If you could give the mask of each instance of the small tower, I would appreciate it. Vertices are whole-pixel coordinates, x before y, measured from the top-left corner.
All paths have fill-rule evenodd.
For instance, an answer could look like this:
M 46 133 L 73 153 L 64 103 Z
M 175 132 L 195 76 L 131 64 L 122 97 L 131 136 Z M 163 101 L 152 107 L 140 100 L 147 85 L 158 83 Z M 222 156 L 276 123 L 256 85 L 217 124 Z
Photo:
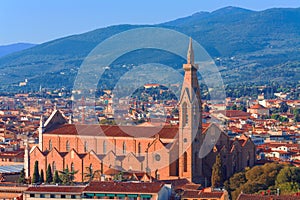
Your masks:
M 179 177 L 184 177 L 188 179 L 193 182 L 199 182 L 200 177 L 202 169 L 199 156 L 198 156 L 200 148 L 200 143 L 202 124 L 201 115 L 202 117 L 202 106 L 201 102 L 200 89 L 198 81 L 197 72 L 198 67 L 194 61 L 194 54 L 192 42 L 191 37 L 190 39 L 187 56 L 187 64 L 182 65 L 185 72 L 179 104 L 179 149 L 179 167 L 178 165 L 179 173 Z
M 38 130 L 39 132 L 39 149 L 43 151 L 43 138 L 44 126 L 43 115 L 41 115 L 40 120 L 40 125 Z

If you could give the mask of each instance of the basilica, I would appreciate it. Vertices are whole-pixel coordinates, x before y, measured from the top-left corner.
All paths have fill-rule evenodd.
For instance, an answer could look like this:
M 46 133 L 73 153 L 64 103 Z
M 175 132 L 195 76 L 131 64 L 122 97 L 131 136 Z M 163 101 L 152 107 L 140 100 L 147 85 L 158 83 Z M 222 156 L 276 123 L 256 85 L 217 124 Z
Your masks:
M 87 168 L 100 171 L 102 176 L 108 178 L 117 173 L 122 172 L 135 174 L 141 177 L 148 177 L 161 180 L 185 178 L 195 183 L 209 184 L 212 172 L 212 167 L 218 154 L 221 155 L 223 174 L 226 178 L 248 166 L 253 166 L 255 162 L 255 146 L 249 137 L 242 135 L 237 138 L 231 139 L 215 124 L 202 123 L 202 108 L 200 90 L 197 75 L 198 68 L 194 61 L 194 53 L 191 39 L 187 55 L 187 63 L 183 65 L 184 73 L 184 80 L 178 105 L 179 111 L 179 125 L 157 127 L 147 126 L 129 126 L 74 124 L 64 116 L 60 110 L 55 109 L 49 118 L 45 121 L 41 119 L 39 130 L 39 145 L 25 149 L 25 171 L 28 178 L 33 176 L 35 160 L 39 162 L 39 169 L 45 172 L 49 164 L 53 172 L 57 170 L 61 171 L 67 167 L 72 170 L 77 171 L 75 175 L 75 181 L 84 183 Z

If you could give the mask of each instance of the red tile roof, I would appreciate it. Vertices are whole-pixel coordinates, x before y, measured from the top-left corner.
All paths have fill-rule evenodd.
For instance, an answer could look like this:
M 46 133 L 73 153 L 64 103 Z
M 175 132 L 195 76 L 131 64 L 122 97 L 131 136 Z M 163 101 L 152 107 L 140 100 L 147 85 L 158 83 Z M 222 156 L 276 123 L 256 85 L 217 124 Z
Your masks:
M 155 182 L 136 183 L 132 182 L 91 182 L 89 186 L 87 186 L 84 190 L 84 192 L 100 192 L 119 193 L 157 193 L 160 191 L 164 184 L 163 183 Z
M 94 125 L 84 125 L 64 124 L 66 125 L 62 125 L 55 129 L 44 134 L 74 135 L 103 136 L 120 137 L 154 137 L 158 133 L 161 138 L 172 139 L 176 137 L 178 132 L 178 127 L 176 126 L 154 127 L 150 127 L 128 126 L 124 126 Z
M 25 192 L 26 193 L 57 193 L 62 194 L 81 194 L 82 192 L 85 188 L 85 186 L 66 186 L 58 185 L 60 186 L 52 185 L 48 185 L 42 186 L 44 185 L 41 185 L 37 186 L 32 186 L 28 188 Z
M 190 184 L 191 182 L 189 180 L 185 179 L 171 179 L 167 180 L 160 180 L 158 181 L 166 184 L 170 184 L 174 187 L 175 191 L 176 189 L 180 189 L 186 185 L 186 184 Z
M 250 109 L 267 109 L 265 107 L 259 104 L 256 104 L 252 106 L 251 105 Z
M 185 190 L 181 198 L 210 198 L 208 199 L 215 198 L 221 198 L 224 193 L 225 192 L 214 192 L 216 191 L 210 192 L 204 192 L 201 190 Z
M 220 113 L 226 116 L 227 117 L 231 118 L 242 117 L 250 117 L 251 114 L 240 110 L 224 110 L 222 111 L 217 111 L 214 113 Z
M 140 138 L 144 137 L 149 138 L 157 137 L 154 135 L 158 134 L 160 138 L 173 139 L 177 137 L 178 133 L 178 126 L 169 126 L 159 127 L 161 126 L 153 127 L 130 126 L 125 126 L 95 125 L 79 125 L 69 124 L 59 125 L 56 129 L 43 133 L 48 134 L 71 135 L 101 136 L 120 137 L 131 137 Z M 207 129 L 210 124 L 203 124 L 203 131 Z
M 3 158 L 23 158 L 24 156 L 24 149 L 18 151 L 2 152 L 0 153 L 0 157 Z

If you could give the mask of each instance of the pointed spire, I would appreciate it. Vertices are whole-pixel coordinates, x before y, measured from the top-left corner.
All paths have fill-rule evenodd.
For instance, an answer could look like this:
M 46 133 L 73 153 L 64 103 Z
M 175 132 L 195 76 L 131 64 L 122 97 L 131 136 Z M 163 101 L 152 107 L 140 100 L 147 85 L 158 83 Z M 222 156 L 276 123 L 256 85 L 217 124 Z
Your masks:
M 192 44 L 192 39 L 190 36 L 189 49 L 188 47 L 187 60 L 187 64 L 194 64 L 194 52 Z

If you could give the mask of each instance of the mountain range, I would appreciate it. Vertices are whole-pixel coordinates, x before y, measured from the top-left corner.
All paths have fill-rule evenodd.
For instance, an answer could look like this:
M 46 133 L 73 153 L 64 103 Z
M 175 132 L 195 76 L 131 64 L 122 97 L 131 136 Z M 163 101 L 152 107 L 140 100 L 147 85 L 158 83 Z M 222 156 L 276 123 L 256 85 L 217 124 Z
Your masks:
M 220 71 L 225 84 L 268 84 L 273 82 L 284 83 L 297 83 L 300 79 L 300 8 L 275 8 L 262 11 L 255 11 L 234 7 L 226 7 L 212 12 L 199 12 L 190 16 L 151 26 L 169 28 L 183 33 L 190 36 L 201 44 L 215 61 Z M 43 87 L 54 88 L 64 87 L 71 88 L 79 68 L 85 56 L 98 44 L 109 37 L 126 30 L 141 27 L 141 25 L 117 25 L 98 29 L 85 33 L 61 38 L 38 45 L 28 49 L 0 57 L 0 82 L 2 87 L 7 88 L 25 79 L 29 79 L 29 86 L 33 88 Z M 114 64 L 118 73 L 113 75 L 117 78 L 127 71 L 118 66 L 129 64 L 139 64 L 154 61 L 163 57 L 165 63 L 179 70 L 185 61 L 179 57 L 166 53 L 162 53 L 156 50 L 134 51 L 126 57 L 119 58 Z M 107 87 L 111 87 L 114 81 L 108 71 L 106 80 Z
M 16 52 L 24 50 L 35 46 L 37 44 L 25 43 L 16 43 L 14 44 L 4 45 L 0 46 L 0 57 Z

